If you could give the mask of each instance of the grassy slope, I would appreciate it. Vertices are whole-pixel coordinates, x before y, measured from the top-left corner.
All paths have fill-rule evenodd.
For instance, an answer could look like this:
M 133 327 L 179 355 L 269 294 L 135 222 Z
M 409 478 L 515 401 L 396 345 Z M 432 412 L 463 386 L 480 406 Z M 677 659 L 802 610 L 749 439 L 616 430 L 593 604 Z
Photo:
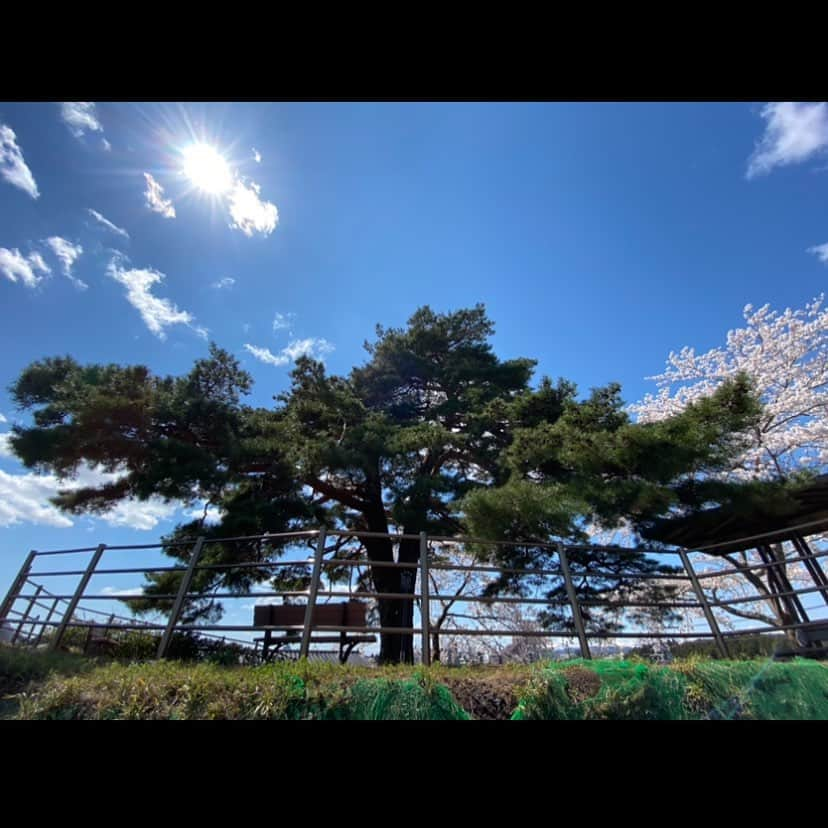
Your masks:
M 251 668 L 175 662 L 108 663 L 65 654 L 29 653 L 0 646 L 0 695 L 6 698 L 0 715 L 29 719 L 453 719 L 484 718 L 549 719 L 600 719 L 775 718 L 828 719 L 828 665 L 812 662 L 775 663 L 767 661 L 717 662 L 695 659 L 660 668 L 643 662 L 577 661 L 529 667 L 467 668 L 361 668 L 315 663 L 283 663 Z

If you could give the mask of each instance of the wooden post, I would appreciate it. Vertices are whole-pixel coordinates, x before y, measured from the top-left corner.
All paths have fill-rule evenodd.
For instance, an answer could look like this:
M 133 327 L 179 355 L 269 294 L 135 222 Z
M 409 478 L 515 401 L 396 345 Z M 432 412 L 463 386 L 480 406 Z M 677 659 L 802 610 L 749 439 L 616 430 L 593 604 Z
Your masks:
M 28 620 L 29 615 L 34 607 L 38 597 L 43 589 L 42 585 L 38 585 L 34 594 L 30 599 L 17 628 L 11 640 L 10 644 L 15 644 Z M 27 633 L 27 644 L 31 635 Z
M 420 576 L 421 608 L 422 658 L 422 663 L 427 666 L 431 664 L 430 643 L 430 612 L 428 558 L 428 549 L 427 536 L 425 532 L 420 532 Z
M 305 615 L 302 639 L 300 647 L 300 658 L 307 658 L 309 650 L 312 625 L 313 612 L 316 602 L 320 581 L 323 555 L 325 550 L 326 536 L 326 530 L 324 526 L 319 533 L 314 559 L 309 595 Z
M 707 621 L 715 640 L 717 648 L 722 658 L 729 658 L 729 654 L 726 643 L 721 633 L 720 629 L 711 609 L 688 555 L 684 549 L 679 549 L 679 553 L 684 567 L 690 579 L 695 593 L 701 605 Z
M 579 603 L 572 579 L 568 560 L 563 544 L 557 546 L 563 576 L 568 597 L 570 602 L 574 625 L 579 639 L 581 654 L 584 659 L 591 659 L 591 655 L 589 647 Z
M 185 600 L 187 596 L 202 549 L 205 540 L 204 536 L 199 536 L 192 552 L 188 567 L 183 576 L 170 616 L 168 623 L 158 647 L 156 658 L 161 659 L 165 658 Z
M 55 650 L 59 646 L 81 598 L 99 562 L 106 545 L 101 543 L 96 549 L 84 574 L 69 604 L 57 630 L 49 645 L 49 650 Z
M 34 644 L 35 648 L 39 645 L 46 629 L 56 609 L 60 599 L 55 598 L 43 624 L 41 625 L 39 634 Z
M 33 549 L 27 556 L 9 590 L 0 606 L 0 621 L 5 620 L 12 608 L 15 601 L 22 590 L 27 580 L 34 559 L 37 554 Z

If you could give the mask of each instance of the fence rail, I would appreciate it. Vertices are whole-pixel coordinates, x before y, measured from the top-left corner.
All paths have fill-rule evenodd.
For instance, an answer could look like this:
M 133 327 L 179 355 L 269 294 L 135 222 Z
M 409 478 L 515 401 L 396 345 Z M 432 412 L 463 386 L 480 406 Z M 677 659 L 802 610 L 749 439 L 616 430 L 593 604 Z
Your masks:
M 722 657 L 729 655 L 728 644 L 735 636 L 799 631 L 812 623 L 808 612 L 824 613 L 828 602 L 828 583 L 817 561 L 828 555 L 828 550 L 812 551 L 801 536 L 793 541 L 793 553 L 783 560 L 762 558 L 723 568 L 720 558 L 707 557 L 705 569 L 697 569 L 688 551 L 679 549 L 626 548 L 601 545 L 494 541 L 466 538 L 323 529 L 218 539 L 196 538 L 188 542 L 93 547 L 29 552 L 0 607 L 0 619 L 14 646 L 60 647 L 69 629 L 143 631 L 158 635 L 157 658 L 167 657 L 175 634 L 189 634 L 257 649 L 257 641 L 228 637 L 227 633 L 285 633 L 285 640 L 299 644 L 299 656 L 308 656 L 315 637 L 325 633 L 418 636 L 422 661 L 427 664 L 437 656 L 441 639 L 464 638 L 577 640 L 581 656 L 591 658 L 590 642 L 614 639 L 712 639 Z M 263 598 L 306 599 L 302 624 L 195 624 L 185 618 L 191 601 L 209 599 Z M 402 601 L 419 611 L 419 622 L 401 626 L 324 624 L 314 622 L 314 608 L 335 597 L 369 602 Z M 573 573 L 573 554 L 592 550 L 622 557 L 640 553 L 678 557 L 676 571 L 647 573 L 642 575 L 610 573 L 594 567 Z M 192 585 L 199 573 L 222 573 L 263 581 L 284 566 L 305 569 L 308 588 L 218 590 L 199 592 Z M 557 568 L 504 568 L 470 559 L 446 560 L 446 550 L 492 549 L 505 546 L 542 549 L 557 562 Z M 261 555 L 269 544 L 307 546 L 311 555 L 291 560 L 243 560 L 232 563 L 201 563 L 203 550 L 217 544 L 256 544 Z M 176 591 L 154 594 L 134 591 L 120 594 L 89 592 L 90 581 L 97 576 L 180 573 Z M 702 611 L 698 620 L 685 613 L 678 618 L 684 629 L 667 630 L 664 623 L 632 629 L 597 623 L 588 613 L 595 608 L 623 614 L 634 610 L 671 611 Z M 356 590 L 336 587 L 329 570 L 358 573 L 383 567 L 411 572 L 411 590 L 396 592 L 369 589 L 363 579 Z M 387 538 L 393 543 L 418 540 L 420 553 L 417 562 L 392 560 L 370 561 L 356 553 L 347 558 L 325 557 L 369 538 Z M 184 565 L 100 566 L 109 553 L 168 549 L 172 547 L 191 549 Z M 104 601 L 157 601 L 167 620 L 157 623 L 89 608 L 81 603 Z M 472 578 L 496 575 L 524 578 L 541 592 L 490 596 L 481 589 L 462 591 Z M 736 629 L 723 626 L 723 613 L 738 613 L 737 605 L 763 602 L 778 613 L 780 622 Z M 649 600 L 635 592 L 610 594 L 593 583 L 609 577 L 616 583 L 660 581 L 677 593 L 668 600 Z M 767 593 L 721 597 L 716 584 L 728 577 L 748 574 L 776 585 Z M 556 623 L 521 615 L 510 627 L 497 613 L 524 606 L 558 611 Z M 51 570 L 33 568 L 55 556 L 92 554 L 85 566 Z M 785 568 L 802 563 L 817 585 L 792 587 Z M 73 591 L 45 589 L 42 578 L 80 578 Z M 822 606 L 805 608 L 799 596 L 821 597 Z M 439 581 L 450 574 L 462 580 L 459 590 Z M 762 621 L 760 614 L 742 610 L 743 621 Z M 745 538 L 762 553 L 762 535 Z M 706 624 L 704 629 L 689 628 L 690 620 Z M 554 590 L 543 579 L 555 579 L 559 588 Z M 86 620 L 91 614 L 105 617 L 107 621 Z M 458 625 L 458 617 L 471 623 Z

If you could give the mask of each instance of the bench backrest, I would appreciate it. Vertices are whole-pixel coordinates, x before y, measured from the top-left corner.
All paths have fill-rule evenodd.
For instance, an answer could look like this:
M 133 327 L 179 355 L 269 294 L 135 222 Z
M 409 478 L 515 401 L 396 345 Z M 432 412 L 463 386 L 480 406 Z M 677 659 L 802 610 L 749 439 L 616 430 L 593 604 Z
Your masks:
M 313 608 L 312 625 L 335 626 L 366 626 L 366 605 L 358 600 L 340 603 L 318 605 Z M 254 607 L 254 626 L 302 626 L 305 620 L 306 605 L 259 605 Z

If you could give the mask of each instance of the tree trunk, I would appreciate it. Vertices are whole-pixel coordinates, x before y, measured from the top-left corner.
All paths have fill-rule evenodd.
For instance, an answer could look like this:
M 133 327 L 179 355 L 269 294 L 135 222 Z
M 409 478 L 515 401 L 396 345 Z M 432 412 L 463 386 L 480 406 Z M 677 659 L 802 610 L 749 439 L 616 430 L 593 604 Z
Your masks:
M 405 569 L 380 566 L 371 567 L 372 582 L 377 592 L 413 595 L 415 591 L 416 579 L 416 569 Z M 414 663 L 413 633 L 381 633 L 379 662 L 383 664 Z M 413 600 L 390 598 L 379 598 L 378 603 L 381 627 L 411 628 L 413 624 Z M 391 539 L 379 538 L 371 538 L 364 541 L 369 560 L 373 562 L 386 562 L 393 561 L 393 545 Z M 411 555 L 410 550 L 404 550 L 404 546 L 412 542 L 402 541 L 398 560 L 417 563 L 405 559 Z M 415 540 L 415 554 L 419 555 L 419 546 Z
M 440 640 L 441 636 L 434 632 L 431 637 L 431 654 L 432 662 L 441 662 L 441 649 Z

